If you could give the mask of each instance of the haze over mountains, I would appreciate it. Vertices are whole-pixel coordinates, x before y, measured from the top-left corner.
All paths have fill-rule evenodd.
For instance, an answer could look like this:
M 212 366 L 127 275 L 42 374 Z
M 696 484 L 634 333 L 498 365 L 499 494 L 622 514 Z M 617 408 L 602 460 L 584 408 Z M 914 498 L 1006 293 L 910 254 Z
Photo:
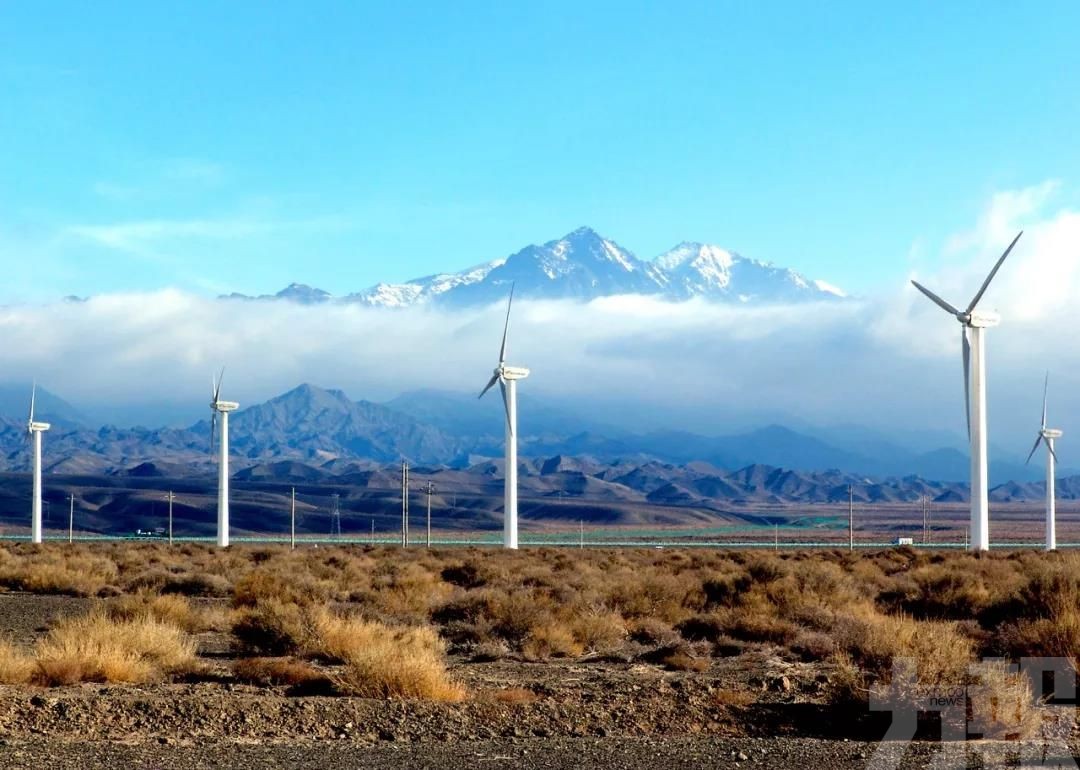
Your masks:
M 721 302 L 750 303 L 792 302 L 843 299 L 845 292 L 823 281 L 808 279 L 797 272 L 745 257 L 714 245 L 684 242 L 651 260 L 640 259 L 627 249 L 584 226 L 564 236 L 541 245 L 531 245 L 503 259 L 493 260 L 456 273 L 442 273 L 395 284 L 386 282 L 343 297 L 339 301 L 384 307 L 404 307 L 427 303 L 454 306 L 485 304 L 505 299 L 511 282 L 519 296 L 549 299 L 587 299 L 628 294 L 646 295 L 676 301 L 698 298 Z M 263 299 L 280 299 L 311 304 L 336 300 L 325 290 L 297 283 Z M 251 299 L 238 293 L 231 298 Z
M 954 449 L 920 452 L 861 434 L 858 443 L 847 447 L 777 425 L 728 436 L 704 436 L 674 431 L 639 434 L 589 420 L 523 395 L 520 443 L 524 474 L 537 473 L 554 458 L 605 484 L 617 477 L 654 476 L 655 482 L 618 482 L 640 492 L 644 502 L 709 499 L 771 501 L 830 501 L 851 483 L 866 500 L 909 500 L 925 494 L 963 499 L 968 465 L 966 455 Z M 313 478 L 331 478 L 344 470 L 395 463 L 404 457 L 413 463 L 462 471 L 480 467 L 484 474 L 501 476 L 502 432 L 501 403 L 480 401 L 470 394 L 422 391 L 405 394 L 384 404 L 352 400 L 342 392 L 305 384 L 266 402 L 239 410 L 229 423 L 236 475 L 274 476 L 267 468 L 283 462 L 300 464 L 290 472 Z M 51 474 L 125 474 L 138 467 L 157 475 L 195 475 L 210 471 L 215 461 L 208 451 L 209 426 L 205 420 L 185 428 L 140 428 L 94 427 L 82 421 L 78 410 L 50 393 L 41 391 L 39 417 L 55 423 L 45 442 L 45 466 Z M 0 451 L 4 471 L 27 471 L 29 466 L 23 409 L 24 390 L 0 391 Z M 1010 500 L 1037 499 L 1041 494 L 1037 470 L 1006 462 L 993 465 L 993 478 Z M 710 467 L 703 482 L 694 463 Z M 1059 492 L 1068 498 L 1073 487 L 1065 484 Z M 604 491 L 586 479 L 584 488 Z M 764 474 L 774 481 L 756 480 Z

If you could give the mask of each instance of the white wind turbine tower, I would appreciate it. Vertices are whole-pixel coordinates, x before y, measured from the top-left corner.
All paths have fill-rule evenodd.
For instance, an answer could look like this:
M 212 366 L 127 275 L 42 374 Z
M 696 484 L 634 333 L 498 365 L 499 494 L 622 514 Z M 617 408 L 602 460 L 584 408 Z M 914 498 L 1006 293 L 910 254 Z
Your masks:
M 489 381 L 480 394 L 481 399 L 497 382 L 500 386 L 505 408 L 506 418 L 504 504 L 504 549 L 518 549 L 517 472 L 517 420 L 516 381 L 526 378 L 530 372 L 527 368 L 506 365 L 507 336 L 513 293 L 513 285 L 510 294 L 498 365 Z
M 33 445 L 33 472 L 32 513 L 32 543 L 42 543 L 42 434 L 52 428 L 49 423 L 35 421 L 34 416 L 36 397 L 36 382 L 32 390 L 32 395 L 27 426 L 27 434 Z
M 1056 528 L 1055 471 L 1057 458 L 1054 447 L 1055 441 L 1063 435 L 1063 430 L 1047 428 L 1047 405 L 1048 373 L 1044 385 L 1044 395 L 1041 427 L 1034 445 L 1027 459 L 1029 463 L 1041 443 L 1045 443 L 1047 450 L 1046 488 L 1046 542 L 1045 547 L 1047 551 L 1056 550 Z
M 962 348 L 967 425 L 971 451 L 971 498 L 970 549 L 974 551 L 987 551 L 989 547 L 988 516 L 988 479 L 986 389 L 986 369 L 984 343 L 985 329 L 998 325 L 1001 319 L 994 313 L 976 312 L 976 307 L 1006 258 L 1022 234 L 1022 230 L 1001 256 L 966 309 L 959 310 L 917 282 L 912 280 L 913 285 L 940 307 L 955 317 L 962 324 Z
M 219 416 L 221 420 L 218 498 L 218 528 L 217 543 L 219 547 L 227 547 L 229 543 L 229 442 L 228 415 L 239 408 L 239 403 L 220 400 L 224 368 L 220 376 L 212 382 L 212 400 L 210 404 L 212 412 L 210 446 L 212 452 L 217 421 Z

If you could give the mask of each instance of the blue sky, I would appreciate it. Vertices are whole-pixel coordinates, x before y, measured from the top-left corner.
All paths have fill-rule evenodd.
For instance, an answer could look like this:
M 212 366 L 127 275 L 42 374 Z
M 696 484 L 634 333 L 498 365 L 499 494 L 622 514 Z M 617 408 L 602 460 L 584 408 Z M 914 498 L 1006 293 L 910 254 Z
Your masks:
M 1080 173 L 1080 56 L 1075 42 L 1080 6 L 1073 2 L 1025 4 L 987 3 L 641 3 L 624 1 L 580 3 L 0 3 L 0 256 L 8 272 L 0 301 L 174 286 L 202 293 L 275 291 L 294 279 L 341 293 L 439 270 L 463 268 L 588 224 L 646 258 L 686 239 L 713 242 L 865 293 L 901 281 L 910 269 L 933 263 L 949 235 L 970 226 L 993 194 L 1057 179 L 1061 205 L 1076 204 Z

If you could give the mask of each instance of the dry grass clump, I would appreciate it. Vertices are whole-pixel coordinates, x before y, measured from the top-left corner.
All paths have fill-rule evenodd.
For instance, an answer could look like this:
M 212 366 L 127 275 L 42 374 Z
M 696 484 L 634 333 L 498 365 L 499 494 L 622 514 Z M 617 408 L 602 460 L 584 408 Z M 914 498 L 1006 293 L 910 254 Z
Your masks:
M 962 634 L 957 623 L 944 621 L 916 621 L 906 615 L 883 615 L 868 607 L 862 607 L 840 621 L 836 635 L 838 650 L 833 661 L 836 667 L 835 675 L 830 680 L 831 694 L 834 702 L 851 703 L 866 703 L 872 684 L 892 685 L 895 697 L 915 703 L 928 688 L 950 688 L 964 685 L 968 677 L 968 668 L 974 658 L 974 646 L 971 640 Z M 915 667 L 913 680 L 894 679 L 894 665 L 904 660 L 911 661 Z
M 310 613 L 306 607 L 272 598 L 266 598 L 254 605 L 237 610 L 232 627 L 232 633 L 241 652 L 247 654 L 277 656 L 299 653 L 307 648 L 312 638 L 312 624 Z
M 717 689 L 712 695 L 712 699 L 715 705 L 725 708 L 739 708 L 751 705 L 754 701 L 754 696 L 750 693 L 743 690 L 728 689 Z
M 397 698 L 457 702 L 465 697 L 464 687 L 448 678 L 444 660 L 445 648 L 437 633 L 431 628 L 391 627 L 378 622 L 354 618 L 324 619 L 320 626 L 326 637 L 319 637 L 324 648 L 339 653 L 344 663 L 342 670 L 334 679 L 337 690 L 344 694 L 368 698 Z
M 142 683 L 170 674 L 189 672 L 195 667 L 195 643 L 177 627 L 146 615 L 130 619 L 114 619 L 103 613 L 97 612 L 83 617 L 61 621 L 35 646 L 33 658 L 36 669 L 33 677 L 36 682 L 47 685 L 62 685 L 80 682 L 117 682 Z
M 114 620 L 133 620 L 145 617 L 152 618 L 177 627 L 188 633 L 197 634 L 212 630 L 221 630 L 225 628 L 228 614 L 224 607 L 197 607 L 185 597 L 175 594 L 166 594 L 160 595 L 147 592 L 142 592 L 112 599 L 105 603 L 104 610 Z
M 234 665 L 234 674 L 238 680 L 263 687 L 284 686 L 291 688 L 295 692 L 329 692 L 332 688 L 332 682 L 327 675 L 310 664 L 293 658 L 276 658 L 254 657 L 239 659 Z
M 261 567 L 247 574 L 236 583 L 233 592 L 233 604 L 238 607 L 253 607 L 266 600 L 301 606 L 325 603 L 331 599 L 332 587 L 326 583 L 305 572 L 290 574 L 267 567 Z
M 118 574 L 116 566 L 111 560 L 90 554 L 82 553 L 65 554 L 54 547 L 34 547 L 0 551 L 0 586 L 13 590 L 41 594 L 53 594 L 77 596 L 94 596 L 116 581 Z
M 703 672 L 709 669 L 710 663 L 708 658 L 695 655 L 690 646 L 683 643 L 662 647 L 643 656 L 643 660 L 666 668 L 673 671 Z
M 505 705 L 528 705 L 536 702 L 541 698 L 538 694 L 532 690 L 524 688 L 504 688 L 498 690 L 490 691 L 482 695 L 481 699 Z
M 29 682 L 35 671 L 34 663 L 30 656 L 24 651 L 5 639 L 0 641 L 0 684 L 12 685 L 25 684 Z
M 528 636 L 523 642 L 521 646 L 522 653 L 526 660 L 535 661 L 541 661 L 557 658 L 575 658 L 581 656 L 584 651 L 584 647 L 574 636 L 570 628 L 557 623 L 553 622 L 547 625 L 539 625 L 530 630 Z
M 709 656 L 739 655 L 746 650 L 830 665 L 838 698 L 861 702 L 871 684 L 888 682 L 896 659 L 914 657 L 924 684 L 967 682 L 966 664 L 980 656 L 1060 655 L 1075 660 L 1080 651 L 1080 555 L 1025 552 L 985 555 L 935 553 L 906 548 L 854 554 L 843 551 L 768 553 L 761 552 L 531 549 L 523 552 L 337 547 L 322 548 L 236 547 L 223 551 L 204 545 L 127 544 L 73 545 L 51 543 L 44 546 L 0 545 L 0 588 L 88 596 L 127 593 L 105 606 L 111 623 L 158 623 L 194 634 L 212 628 L 231 628 L 241 653 L 280 661 L 251 663 L 252 667 L 284 666 L 280 659 L 317 659 L 349 671 L 342 687 L 352 692 L 410 697 L 422 689 L 452 699 L 456 687 L 447 681 L 440 635 L 454 651 L 478 660 L 508 657 L 539 660 L 605 655 L 635 657 L 657 653 L 661 665 L 690 671 L 710 665 Z M 7 658 L 12 682 L 24 675 L 27 657 L 0 647 L 0 680 Z M 232 595 L 232 614 L 183 597 Z M 285 681 L 289 676 L 264 673 L 262 681 Z

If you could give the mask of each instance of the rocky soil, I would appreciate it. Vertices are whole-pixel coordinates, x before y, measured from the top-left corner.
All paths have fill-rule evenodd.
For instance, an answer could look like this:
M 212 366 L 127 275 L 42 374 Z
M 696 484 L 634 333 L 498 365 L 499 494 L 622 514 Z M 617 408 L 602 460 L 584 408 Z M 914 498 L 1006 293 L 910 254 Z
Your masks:
M 451 674 L 466 685 L 471 696 L 459 705 L 294 694 L 285 688 L 258 688 L 233 681 L 227 637 L 211 634 L 199 638 L 206 672 L 190 681 L 145 685 L 80 685 L 60 688 L 0 687 L 0 768 L 177 768 L 447 768 L 451 767 L 626 768 L 780 767 L 867 768 L 878 746 L 870 739 L 886 726 L 866 715 L 840 715 L 823 705 L 827 673 L 818 666 L 795 663 L 763 650 L 714 660 L 705 672 L 670 671 L 632 658 L 538 663 L 452 661 Z M 87 600 L 0 594 L 0 626 L 16 643 L 28 645 L 57 617 L 86 611 Z M 941 747 L 918 742 L 910 747 L 891 747 L 904 768 L 925 768 Z M 988 756 L 966 762 L 973 767 L 1016 760 L 1016 744 L 972 744 Z

